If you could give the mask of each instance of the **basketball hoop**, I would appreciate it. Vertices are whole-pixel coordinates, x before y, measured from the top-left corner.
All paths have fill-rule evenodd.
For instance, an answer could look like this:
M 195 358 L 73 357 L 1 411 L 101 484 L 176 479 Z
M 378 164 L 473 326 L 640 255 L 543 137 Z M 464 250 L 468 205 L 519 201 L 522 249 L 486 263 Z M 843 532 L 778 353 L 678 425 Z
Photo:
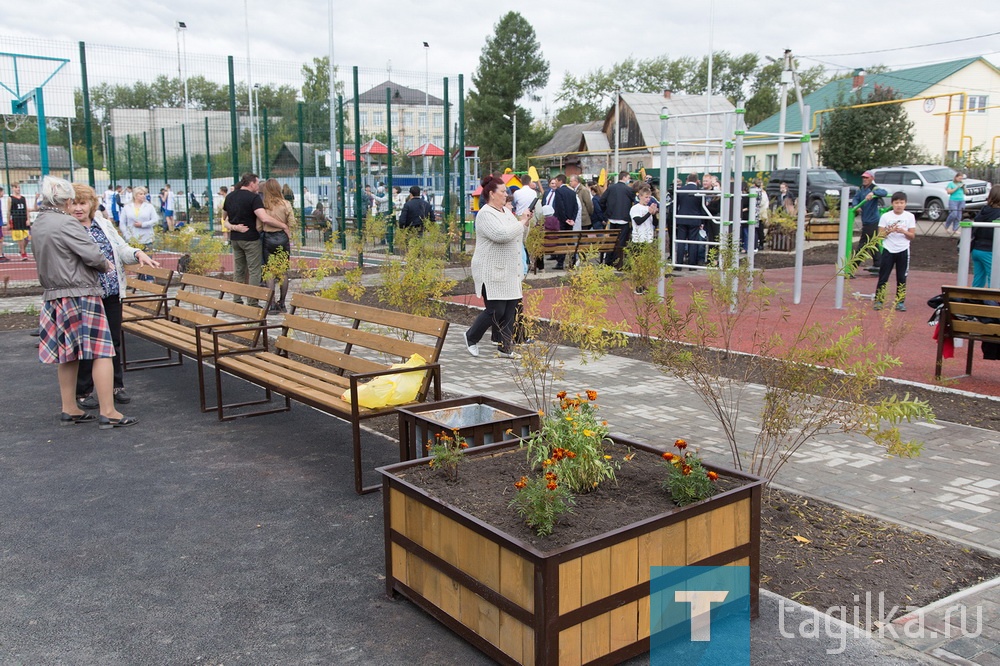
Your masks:
M 31 117 L 26 114 L 3 114 L 4 125 L 8 131 L 15 132 Z

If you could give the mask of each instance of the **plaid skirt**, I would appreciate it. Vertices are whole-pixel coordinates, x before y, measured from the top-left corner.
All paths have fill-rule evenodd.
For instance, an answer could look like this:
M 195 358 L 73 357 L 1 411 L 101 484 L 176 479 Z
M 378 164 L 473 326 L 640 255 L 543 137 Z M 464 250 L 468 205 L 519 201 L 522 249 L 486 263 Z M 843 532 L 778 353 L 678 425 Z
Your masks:
M 109 327 L 100 297 L 94 296 L 64 297 L 46 301 L 40 314 L 39 360 L 44 363 L 53 364 L 115 356 L 115 352 Z

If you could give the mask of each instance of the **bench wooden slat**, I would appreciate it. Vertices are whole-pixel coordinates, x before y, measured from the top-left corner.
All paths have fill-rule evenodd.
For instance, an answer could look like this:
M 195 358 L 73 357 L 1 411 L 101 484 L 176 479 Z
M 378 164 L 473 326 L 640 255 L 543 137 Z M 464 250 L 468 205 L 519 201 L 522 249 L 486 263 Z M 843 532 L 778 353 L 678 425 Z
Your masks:
M 320 336 L 332 340 L 365 348 L 377 352 L 387 354 L 397 359 L 408 359 L 413 353 L 418 353 L 425 359 L 434 354 L 436 349 L 427 345 L 393 338 L 388 336 L 307 318 L 292 314 L 287 314 L 284 319 L 284 325 L 295 330 Z
M 331 383 L 339 387 L 348 388 L 350 384 L 349 378 L 328 371 L 321 368 L 291 359 L 272 352 L 262 352 L 254 355 L 255 358 L 265 361 L 273 366 L 292 369 L 303 375 L 322 379 Z
M 996 337 L 1000 340 L 1000 324 L 988 324 L 976 321 L 956 320 L 952 320 L 951 328 L 953 333 L 952 337 L 959 337 L 963 335 L 972 335 L 988 337 Z
M 390 311 L 363 305 L 338 301 L 300 293 L 294 293 L 291 302 L 293 308 L 300 307 L 328 314 L 390 327 L 400 328 L 435 337 L 440 337 L 443 330 L 447 328 L 446 323 L 438 319 Z
M 996 305 L 987 305 L 980 303 L 972 303 L 956 302 L 953 300 L 949 300 L 948 308 L 952 315 L 962 315 L 975 317 L 994 318 L 1000 318 L 1000 311 Z
M 182 285 L 198 287 L 232 295 L 237 295 L 247 298 L 262 301 L 268 301 L 272 292 L 269 288 L 230 281 L 188 273 L 184 273 L 181 280 Z
M 236 303 L 232 301 L 187 290 L 179 290 L 175 296 L 175 304 L 183 303 L 205 308 L 217 312 L 223 312 L 242 319 L 253 320 L 261 319 L 265 315 L 264 306 L 252 306 Z
M 280 350 L 299 355 L 332 365 L 352 373 L 363 373 L 380 371 L 388 368 L 389 364 L 380 364 L 376 362 L 342 353 L 342 352 L 317 346 L 303 341 L 281 336 L 276 340 L 275 345 Z
M 281 378 L 318 391 L 334 395 L 339 399 L 349 386 L 349 380 L 332 373 L 322 371 L 319 377 L 310 372 L 310 366 L 291 360 L 292 366 L 282 363 L 276 363 L 270 354 L 263 353 L 237 356 L 220 357 L 219 361 L 222 367 L 230 371 L 241 365 L 245 372 L 252 373 L 262 371 L 268 374 L 271 379 Z

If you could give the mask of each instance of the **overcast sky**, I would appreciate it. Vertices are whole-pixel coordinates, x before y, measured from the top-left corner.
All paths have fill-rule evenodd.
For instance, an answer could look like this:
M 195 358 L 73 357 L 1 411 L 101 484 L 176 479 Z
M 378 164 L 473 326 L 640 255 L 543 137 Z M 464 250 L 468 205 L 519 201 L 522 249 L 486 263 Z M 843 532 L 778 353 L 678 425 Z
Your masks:
M 1000 31 L 995 4 L 988 2 L 965 2 L 955 6 L 935 0 L 892 0 L 875 3 L 828 1 L 759 5 L 746 14 L 753 4 L 716 0 L 688 2 L 599 3 L 586 1 L 571 3 L 526 3 L 521 11 L 535 29 L 544 56 L 552 65 L 549 86 L 542 94 L 551 109 L 557 106 L 554 95 L 566 70 L 576 74 L 632 56 L 644 58 L 665 54 L 671 57 L 706 55 L 710 49 L 778 56 L 789 47 L 805 67 L 816 64 L 847 69 L 879 63 L 899 67 L 981 55 L 1000 65 L 1000 35 L 967 39 Z M 187 53 L 246 56 L 245 2 L 208 0 L 103 0 L 97 3 L 74 0 L 4 1 L 0 38 L 6 36 L 100 43 L 175 51 L 174 21 L 187 22 Z M 428 67 L 432 77 L 464 73 L 468 79 L 477 66 L 483 43 L 509 5 L 430 0 L 419 3 L 390 0 L 364 3 L 333 0 L 335 60 L 346 72 L 353 65 L 383 69 L 389 60 L 394 70 L 424 71 L 425 63 L 424 40 L 430 44 Z M 245 1 L 250 17 L 252 58 L 304 62 L 329 53 L 327 3 L 322 0 Z M 904 47 L 951 40 L 967 40 L 917 48 Z M 856 52 L 899 49 L 863 55 Z

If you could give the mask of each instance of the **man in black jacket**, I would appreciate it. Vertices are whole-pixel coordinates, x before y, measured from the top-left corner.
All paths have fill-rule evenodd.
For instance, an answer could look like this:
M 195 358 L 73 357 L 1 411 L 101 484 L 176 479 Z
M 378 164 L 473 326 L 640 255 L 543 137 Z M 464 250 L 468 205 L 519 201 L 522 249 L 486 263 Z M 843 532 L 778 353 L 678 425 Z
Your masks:
M 703 264 L 703 246 L 692 244 L 684 241 L 700 240 L 699 235 L 705 217 L 707 213 L 703 205 L 703 197 L 691 192 L 699 189 L 698 174 L 689 174 L 683 187 L 678 191 L 676 209 L 676 238 L 677 246 L 675 255 L 675 263 L 695 266 Z
M 630 238 L 631 226 L 629 216 L 630 211 L 635 202 L 634 193 L 630 185 L 630 175 L 627 171 L 623 171 L 618 174 L 618 181 L 610 186 L 603 194 L 600 199 L 600 203 L 607 219 L 610 228 L 617 229 L 619 233 L 614 252 L 605 254 L 604 263 L 621 270 L 624 247 Z
M 416 227 L 422 232 L 426 220 L 433 222 L 435 218 L 433 210 L 429 202 L 421 197 L 421 189 L 419 185 L 415 185 L 410 188 L 410 197 L 405 203 L 400 214 L 398 225 L 401 229 L 405 228 Z
M 559 221 L 561 230 L 572 230 L 579 210 L 579 202 L 576 194 L 566 183 L 566 175 L 558 174 L 550 180 L 550 190 L 544 204 L 553 206 L 555 216 Z M 561 271 L 564 267 L 565 255 L 556 255 L 556 269 Z

